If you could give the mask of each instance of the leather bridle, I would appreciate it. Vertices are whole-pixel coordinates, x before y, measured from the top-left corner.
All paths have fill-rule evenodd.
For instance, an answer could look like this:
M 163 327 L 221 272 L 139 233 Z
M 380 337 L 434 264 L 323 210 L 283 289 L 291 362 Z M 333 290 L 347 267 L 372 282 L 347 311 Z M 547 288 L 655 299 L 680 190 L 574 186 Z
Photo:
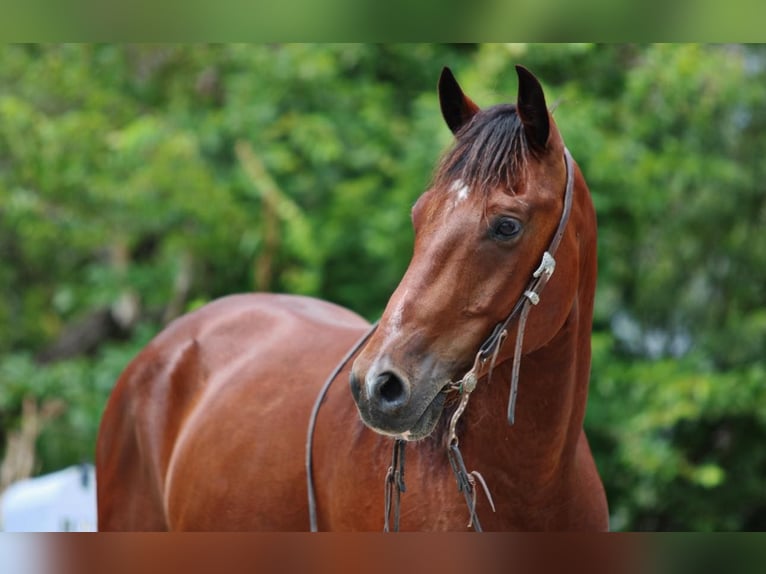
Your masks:
M 476 512 L 476 478 L 480 482 L 494 510 L 494 505 L 483 477 L 476 471 L 468 472 L 459 449 L 459 441 L 456 434 L 456 426 L 478 381 L 480 371 L 490 359 L 489 378 L 502 345 L 507 336 L 509 324 L 518 317 L 518 324 L 512 368 L 511 386 L 507 411 L 507 416 L 510 426 L 515 423 L 515 408 L 524 334 L 527 317 L 531 308 L 539 303 L 541 294 L 554 272 L 556 263 L 555 256 L 564 235 L 572 209 L 574 189 L 574 162 L 568 149 L 564 148 L 564 158 L 566 170 L 566 183 L 562 213 L 557 228 L 547 249 L 543 254 L 539 265 L 519 299 L 505 319 L 497 324 L 477 352 L 472 368 L 458 381 L 447 385 L 447 389 L 456 390 L 461 394 L 461 400 L 450 421 L 447 449 L 448 458 L 456 478 L 459 491 L 464 494 L 470 515 L 469 525 L 477 531 L 482 531 Z M 314 404 L 309 422 L 305 458 L 310 526 L 312 532 L 318 531 L 315 495 L 312 474 L 312 452 L 314 430 L 319 409 L 331 384 L 343 368 L 367 341 L 377 327 L 377 321 L 354 345 L 335 368 L 323 385 Z M 405 490 L 404 479 L 404 440 L 395 438 L 392 462 L 386 477 L 385 531 L 389 530 L 390 510 L 394 512 L 394 530 L 398 530 L 400 494 Z

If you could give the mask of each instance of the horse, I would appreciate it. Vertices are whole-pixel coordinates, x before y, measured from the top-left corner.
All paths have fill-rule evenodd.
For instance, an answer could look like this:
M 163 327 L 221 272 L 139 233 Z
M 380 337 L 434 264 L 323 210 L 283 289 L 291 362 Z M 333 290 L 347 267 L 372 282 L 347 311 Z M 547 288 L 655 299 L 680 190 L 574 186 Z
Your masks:
M 392 527 L 405 531 L 456 531 L 478 529 L 497 531 L 602 530 L 609 528 L 606 496 L 583 427 L 590 372 L 590 341 L 597 270 L 597 226 L 590 192 L 547 107 L 542 85 L 528 69 L 517 65 L 518 89 L 516 103 L 481 108 L 465 95 L 449 68 L 443 68 L 437 87 L 441 113 L 455 140 L 437 165 L 430 185 L 411 210 L 415 239 L 411 261 L 375 327 L 353 312 L 329 302 L 298 295 L 255 293 L 226 296 L 175 320 L 151 341 L 126 368 L 115 385 L 102 417 L 96 446 L 98 522 L 99 530 L 301 531 L 374 531 Z

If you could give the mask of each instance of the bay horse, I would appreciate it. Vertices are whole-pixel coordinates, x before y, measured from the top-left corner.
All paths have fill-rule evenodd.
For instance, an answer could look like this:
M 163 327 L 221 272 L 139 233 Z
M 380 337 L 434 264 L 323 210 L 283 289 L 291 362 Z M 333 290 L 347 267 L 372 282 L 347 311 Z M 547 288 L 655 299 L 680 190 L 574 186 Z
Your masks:
M 608 526 L 607 500 L 583 428 L 590 369 L 590 342 L 596 274 L 596 218 L 589 191 L 548 110 L 539 80 L 519 65 L 517 102 L 481 109 L 466 96 L 447 67 L 442 71 L 438 91 L 442 114 L 456 141 L 436 169 L 431 185 L 411 209 L 416 241 L 411 262 L 375 328 L 351 311 L 318 299 L 278 294 L 244 294 L 222 298 L 174 321 L 142 350 L 119 378 L 104 412 L 96 445 L 99 530 L 307 530 L 311 520 L 319 530 L 382 530 L 395 504 L 396 524 L 402 530 L 465 530 L 477 527 L 479 515 L 485 530 L 605 530 Z M 337 364 L 337 382 L 328 379 L 316 404 L 322 383 Z M 339 363 L 350 348 L 352 361 Z M 312 418 L 309 441 L 305 425 Z

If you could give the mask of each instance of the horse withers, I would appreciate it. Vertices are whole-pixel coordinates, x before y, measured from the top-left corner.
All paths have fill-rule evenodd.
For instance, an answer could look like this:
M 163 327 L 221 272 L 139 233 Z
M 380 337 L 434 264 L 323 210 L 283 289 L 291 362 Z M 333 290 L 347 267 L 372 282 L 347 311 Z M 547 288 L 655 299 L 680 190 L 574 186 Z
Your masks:
M 391 509 L 388 471 L 404 472 L 405 491 L 397 490 L 397 525 L 403 530 L 464 530 L 482 525 L 487 530 L 602 530 L 608 527 L 607 501 L 583 428 L 590 369 L 590 339 L 596 275 L 596 219 L 588 188 L 546 107 L 542 86 L 530 72 L 520 66 L 517 103 L 481 109 L 466 96 L 446 67 L 438 84 L 443 117 L 455 136 L 454 146 L 443 156 L 430 186 L 411 210 L 416 237 L 412 259 L 373 333 L 322 397 L 320 409 L 312 409 L 323 382 L 344 355 L 371 328 L 365 320 L 340 306 L 307 297 L 265 294 L 234 295 L 212 303 L 173 322 L 133 360 L 118 381 L 104 413 L 97 444 L 98 512 L 100 530 L 308 530 L 310 509 L 320 530 L 381 530 Z M 305 463 L 306 426 L 315 413 L 307 470 Z M 311 478 L 311 501 L 306 498 L 306 479 Z

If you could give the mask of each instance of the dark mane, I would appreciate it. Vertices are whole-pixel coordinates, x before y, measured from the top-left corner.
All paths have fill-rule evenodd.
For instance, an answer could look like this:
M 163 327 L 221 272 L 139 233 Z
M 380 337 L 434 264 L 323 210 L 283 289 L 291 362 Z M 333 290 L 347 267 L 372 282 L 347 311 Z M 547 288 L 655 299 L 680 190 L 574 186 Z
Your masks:
M 527 146 L 522 123 L 513 104 L 502 104 L 491 107 L 476 114 L 456 135 L 457 143 L 442 159 L 436 171 L 433 184 L 437 186 L 450 185 L 459 178 L 466 185 L 473 189 L 480 188 L 486 191 L 501 184 L 511 191 L 517 182 L 527 157 Z

